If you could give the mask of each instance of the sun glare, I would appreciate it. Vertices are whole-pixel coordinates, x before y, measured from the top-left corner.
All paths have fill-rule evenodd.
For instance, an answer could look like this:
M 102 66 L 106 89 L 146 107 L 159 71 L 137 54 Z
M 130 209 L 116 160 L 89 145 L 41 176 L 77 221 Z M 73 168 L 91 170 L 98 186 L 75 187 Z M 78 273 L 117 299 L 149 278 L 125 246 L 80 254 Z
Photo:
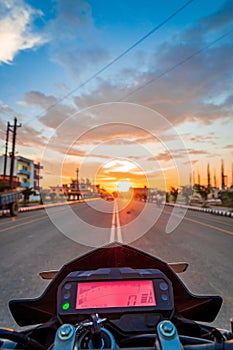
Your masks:
M 128 181 L 119 181 L 117 185 L 117 188 L 118 192 L 128 192 L 131 187 L 132 187 L 132 184 Z

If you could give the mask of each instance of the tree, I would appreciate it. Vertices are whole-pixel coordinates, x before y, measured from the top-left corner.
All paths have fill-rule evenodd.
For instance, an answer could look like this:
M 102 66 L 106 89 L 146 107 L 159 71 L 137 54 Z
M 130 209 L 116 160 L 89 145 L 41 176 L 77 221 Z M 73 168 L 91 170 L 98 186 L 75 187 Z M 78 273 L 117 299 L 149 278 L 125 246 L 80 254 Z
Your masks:
M 198 184 L 195 184 L 194 187 L 193 187 L 196 192 L 200 194 L 203 200 L 207 200 L 208 198 L 208 194 L 211 193 L 211 188 L 210 186 L 206 186 Z
M 179 192 L 179 189 L 177 188 L 171 187 L 171 188 L 170 192 L 173 197 L 174 204 L 175 203 L 176 203 Z
M 35 190 L 34 192 L 33 188 L 25 188 L 22 192 L 22 193 L 24 197 L 23 202 L 24 200 L 24 202 L 26 205 L 29 201 L 30 195 L 35 194 Z

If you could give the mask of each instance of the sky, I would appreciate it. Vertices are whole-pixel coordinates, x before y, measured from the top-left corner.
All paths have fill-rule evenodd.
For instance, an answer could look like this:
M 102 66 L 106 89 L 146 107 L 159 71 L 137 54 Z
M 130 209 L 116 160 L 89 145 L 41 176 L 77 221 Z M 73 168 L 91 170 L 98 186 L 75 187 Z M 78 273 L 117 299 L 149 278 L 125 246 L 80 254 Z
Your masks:
M 232 185 L 233 145 L 232 141 L 233 119 L 233 2 L 229 0 L 164 0 L 120 0 L 116 1 L 100 0 L 62 0 L 44 1 L 2 0 L 0 4 L 0 153 L 4 154 L 6 125 L 8 121 L 12 124 L 15 117 L 22 126 L 17 129 L 16 153 L 43 165 L 41 186 L 45 187 L 70 182 L 79 167 L 80 178 L 87 178 L 112 190 L 121 182 L 127 182 L 133 186 L 147 186 L 161 189 L 190 184 L 200 179 L 202 184 L 207 184 L 207 163 L 210 167 L 212 184 L 220 185 L 220 169 L 222 159 L 224 163 L 227 185 Z

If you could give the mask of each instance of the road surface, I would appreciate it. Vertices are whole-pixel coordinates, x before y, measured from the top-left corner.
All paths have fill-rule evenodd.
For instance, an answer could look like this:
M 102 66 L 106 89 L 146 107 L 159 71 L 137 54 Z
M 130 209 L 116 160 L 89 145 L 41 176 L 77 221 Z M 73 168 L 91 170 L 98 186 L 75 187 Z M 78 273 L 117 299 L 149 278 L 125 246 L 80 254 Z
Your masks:
M 233 316 L 233 218 L 210 215 L 206 213 L 189 211 L 185 214 L 181 209 L 174 212 L 172 207 L 158 208 L 155 203 L 133 202 L 129 205 L 123 201 L 104 201 L 99 199 L 86 202 L 76 203 L 69 206 L 63 206 L 24 213 L 15 218 L 7 217 L 0 217 L 0 245 L 1 267 L 0 281 L 1 285 L 0 296 L 0 325 L 19 329 L 8 311 L 7 303 L 9 299 L 37 297 L 42 293 L 48 282 L 39 279 L 38 272 L 50 269 L 58 269 L 66 262 L 98 246 L 117 240 L 132 245 L 169 262 L 178 261 L 187 261 L 190 265 L 187 271 L 179 276 L 193 293 L 222 295 L 224 299 L 224 304 L 218 317 L 213 324 L 222 327 L 229 327 L 229 318 Z M 171 231 L 171 221 L 173 226 Z M 168 230 L 169 219 L 170 225 Z

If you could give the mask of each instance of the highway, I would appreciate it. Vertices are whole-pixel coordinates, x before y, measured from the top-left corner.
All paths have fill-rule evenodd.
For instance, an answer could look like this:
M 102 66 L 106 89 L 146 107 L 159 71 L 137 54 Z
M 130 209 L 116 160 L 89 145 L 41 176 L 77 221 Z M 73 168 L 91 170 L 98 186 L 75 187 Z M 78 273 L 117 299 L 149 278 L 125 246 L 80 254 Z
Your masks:
M 99 199 L 41 210 L 20 213 L 17 218 L 5 217 L 0 217 L 0 245 L 1 267 L 0 281 L 1 285 L 0 294 L 0 326 L 19 328 L 14 321 L 9 312 L 7 303 L 10 299 L 38 297 L 47 285 L 47 281 L 41 280 L 38 275 L 39 271 L 59 269 L 64 263 L 81 255 L 97 246 L 101 246 L 113 241 L 118 241 L 132 245 L 169 262 L 185 261 L 190 264 L 188 270 L 179 276 L 193 293 L 221 295 L 224 299 L 224 304 L 218 317 L 213 324 L 222 327 L 229 327 L 229 318 L 233 316 L 233 219 L 200 212 L 190 211 L 185 212 L 180 209 L 175 210 L 171 207 L 157 207 L 155 203 L 146 203 L 137 201 L 129 203 L 123 199 L 116 201 L 106 201 Z

